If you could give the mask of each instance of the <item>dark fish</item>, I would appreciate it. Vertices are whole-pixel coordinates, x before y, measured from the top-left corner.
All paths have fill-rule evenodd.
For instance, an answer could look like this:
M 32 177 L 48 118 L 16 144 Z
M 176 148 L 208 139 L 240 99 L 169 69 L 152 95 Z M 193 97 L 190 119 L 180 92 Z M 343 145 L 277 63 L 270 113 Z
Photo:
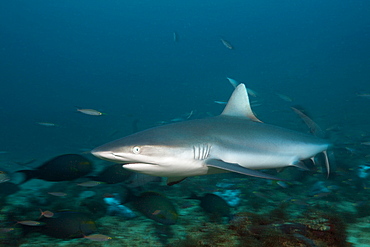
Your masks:
M 133 172 L 133 173 L 130 177 L 126 182 L 126 186 L 130 188 L 135 188 L 143 186 L 151 182 L 161 182 L 162 180 L 162 178 L 160 177 L 148 175 L 140 173 L 137 173 Z
M 77 212 L 66 211 L 64 212 L 60 212 L 54 213 L 53 217 L 47 218 L 42 218 L 37 221 L 44 224 L 36 228 L 34 227 L 30 230 L 29 226 L 24 228 L 26 232 L 34 231 L 38 231 L 46 235 L 56 238 L 60 238 L 64 239 L 71 238 L 82 238 L 91 234 L 95 233 L 97 230 L 95 223 L 90 217 L 85 214 Z
M 176 223 L 178 218 L 178 214 L 176 209 L 170 200 L 164 196 L 159 193 L 155 192 L 144 192 L 139 196 L 133 196 L 132 201 L 133 206 L 139 211 L 147 217 L 162 224 L 167 225 L 172 225 Z
M 325 134 L 323 130 L 311 119 L 303 108 L 299 106 L 295 106 L 290 108 L 303 120 L 310 130 L 310 132 L 314 135 L 318 137 L 325 137 Z
M 0 195 L 1 197 L 9 195 L 15 193 L 19 191 L 19 186 L 16 184 L 9 182 L 2 182 L 4 183 L 0 183 Z
M 127 180 L 127 179 L 134 173 L 124 168 L 123 169 L 122 164 L 115 164 L 105 168 L 105 169 L 96 176 L 89 177 L 96 181 L 104 182 L 108 184 L 113 184 L 123 182 Z
M 193 199 L 200 200 L 200 207 L 202 207 L 204 211 L 211 215 L 212 217 L 213 218 L 218 220 L 219 219 L 223 217 L 228 217 L 230 220 L 231 216 L 231 212 L 230 207 L 226 201 L 224 199 L 217 195 L 209 193 L 208 193 L 201 197 L 200 197 L 194 194 L 190 197 L 187 199 Z
M 24 173 L 26 177 L 22 184 L 30 179 L 35 178 L 42 179 L 48 181 L 68 181 L 76 179 L 84 176 L 91 172 L 93 166 L 91 162 L 83 156 L 76 154 L 64 154 L 56 157 L 46 162 L 42 165 L 34 170 L 25 170 L 17 171 Z

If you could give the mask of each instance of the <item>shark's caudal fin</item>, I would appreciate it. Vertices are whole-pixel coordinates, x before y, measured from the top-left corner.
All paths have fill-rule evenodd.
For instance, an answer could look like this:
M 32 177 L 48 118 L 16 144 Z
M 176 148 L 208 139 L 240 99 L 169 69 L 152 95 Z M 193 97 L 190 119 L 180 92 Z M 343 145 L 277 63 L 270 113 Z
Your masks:
M 221 115 L 240 117 L 244 117 L 257 122 L 261 122 L 254 114 L 251 108 L 248 95 L 246 88 L 244 84 L 239 84 L 234 91 Z

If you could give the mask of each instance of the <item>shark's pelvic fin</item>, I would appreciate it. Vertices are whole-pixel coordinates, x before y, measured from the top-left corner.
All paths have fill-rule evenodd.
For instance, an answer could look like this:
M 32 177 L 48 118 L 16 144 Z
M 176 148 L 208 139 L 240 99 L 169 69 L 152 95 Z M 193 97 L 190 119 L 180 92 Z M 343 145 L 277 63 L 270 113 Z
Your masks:
M 247 91 L 245 85 L 241 83 L 236 88 L 230 98 L 226 106 L 221 115 L 240 117 L 244 117 L 257 122 L 261 122 L 254 114 L 251 108 Z
M 212 167 L 218 168 L 224 170 L 233 172 L 245 175 L 262 178 L 274 180 L 285 180 L 271 175 L 267 174 L 254 170 L 243 167 L 236 164 L 228 163 L 221 160 L 214 159 L 210 159 L 206 161 L 206 165 Z

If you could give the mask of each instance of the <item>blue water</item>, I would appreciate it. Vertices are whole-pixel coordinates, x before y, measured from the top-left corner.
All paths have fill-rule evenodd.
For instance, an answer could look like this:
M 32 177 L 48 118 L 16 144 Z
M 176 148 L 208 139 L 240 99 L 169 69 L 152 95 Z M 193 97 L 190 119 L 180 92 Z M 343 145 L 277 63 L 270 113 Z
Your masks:
M 35 166 L 50 158 L 63 153 L 79 153 L 131 133 L 133 121 L 138 120 L 139 130 L 155 126 L 160 122 L 186 116 L 189 112 L 194 111 L 193 118 L 219 114 L 224 108 L 213 101 L 227 101 L 233 89 L 225 77 L 232 78 L 244 83 L 260 95 L 256 98 L 263 104 L 255 108 L 257 115 L 265 122 L 300 130 L 305 128 L 289 107 L 293 105 L 302 105 L 324 129 L 336 124 L 368 133 L 370 98 L 356 96 L 361 93 L 370 93 L 370 1 L 318 0 L 265 0 L 159 1 L 145 0 L 135 1 L 117 0 L 113 1 L 85 0 L 73 1 L 14 0 L 0 2 L 0 81 L 1 85 L 0 96 L 0 151 L 7 152 L 0 155 L 1 162 L 36 160 Z M 76 111 L 76 107 L 97 109 L 106 114 L 98 117 L 81 114 Z M 221 37 L 230 42 L 235 49 L 229 50 L 220 42 Z M 276 93 L 288 95 L 293 102 L 287 102 L 279 98 Z M 41 126 L 36 122 L 50 122 L 59 125 L 55 127 Z M 178 42 L 173 39 L 174 31 L 178 36 Z
M 370 20 L 368 13 L 370 3 L 366 1 L 236 1 L 14 1 L 3 1 L 0 5 L 0 18 L 2 37 L 0 41 L 0 79 L 2 87 L 0 93 L 2 122 L 0 150 L 8 151 L 12 159 L 72 151 L 77 148 L 91 148 L 110 139 L 103 137 L 113 128 L 121 130 L 123 135 L 130 132 L 132 118 L 139 118 L 143 129 L 159 121 L 169 120 L 190 111 L 219 113 L 223 107 L 214 104 L 213 100 L 227 100 L 232 90 L 225 77 L 230 77 L 243 82 L 264 96 L 266 102 L 274 101 L 272 105 L 255 110 L 270 121 L 269 112 L 286 107 L 282 100 L 272 98 L 274 91 L 288 95 L 315 114 L 331 114 L 330 118 L 339 119 L 344 112 L 331 112 L 338 106 L 346 110 L 358 111 L 360 105 L 369 106 L 367 101 L 356 104 L 356 93 L 369 91 Z M 108 114 L 100 119 L 75 113 L 75 106 L 96 109 Z M 50 130 L 36 124 L 36 122 L 53 122 L 64 128 Z M 221 44 L 220 37 L 229 41 L 236 49 L 230 51 Z M 173 31 L 179 35 L 178 43 L 173 41 Z

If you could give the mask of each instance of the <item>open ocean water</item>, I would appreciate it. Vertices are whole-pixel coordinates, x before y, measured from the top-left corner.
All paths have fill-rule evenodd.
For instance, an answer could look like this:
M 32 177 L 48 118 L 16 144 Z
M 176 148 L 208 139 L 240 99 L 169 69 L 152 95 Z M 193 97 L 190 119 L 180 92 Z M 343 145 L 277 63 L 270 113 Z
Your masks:
M 13 0 L 0 2 L 0 120 L 0 174 L 8 177 L 0 185 L 0 245 L 5 246 L 140 246 L 370 246 L 370 93 L 370 1 L 319 0 L 240 0 L 170 1 L 82 0 L 78 1 Z M 327 180 L 324 168 L 298 175 L 290 170 L 282 175 L 294 180 L 282 186 L 271 181 L 230 174 L 190 178 L 170 188 L 163 181 L 142 181 L 130 191 L 124 182 L 112 184 L 108 181 L 98 185 L 77 186 L 113 163 L 100 160 L 90 154 L 90 150 L 105 143 L 145 129 L 170 123 L 214 116 L 221 113 L 225 105 L 214 102 L 226 102 L 234 90 L 227 77 L 246 84 L 256 94 L 250 98 L 254 112 L 263 122 L 307 133 L 307 127 L 291 107 L 298 106 L 326 132 L 326 137 L 332 143 L 335 162 L 331 176 Z M 138 195 L 147 191 L 156 191 L 173 202 L 178 214 L 177 223 L 170 226 L 149 218 L 162 216 L 163 211 L 153 208 L 150 217 L 131 206 L 137 216 L 132 218 L 108 212 L 106 198 L 115 198 L 116 193 L 123 193 L 117 203 L 124 206 L 124 197 L 131 193 Z M 57 182 L 34 178 L 24 183 L 21 170 L 35 169 L 53 158 L 64 154 L 78 154 L 93 164 L 90 174 Z M 200 195 L 216 192 L 225 193 L 234 192 L 240 203 L 230 206 L 233 217 L 215 221 L 196 200 L 187 199 L 193 193 Z M 72 223 L 58 222 L 56 227 L 48 230 L 47 216 L 39 214 L 41 209 L 51 211 L 54 219 L 69 218 L 63 212 L 81 213 L 91 218 Z M 80 221 L 96 223 L 97 230 L 85 231 L 79 225 Z M 103 115 L 95 116 L 77 110 L 92 109 Z M 61 225 L 67 229 L 69 236 L 59 235 Z M 64 164 L 53 164 L 47 176 Z M 64 196 L 53 196 L 47 192 L 64 192 Z M 11 189 L 4 183 L 11 183 Z

